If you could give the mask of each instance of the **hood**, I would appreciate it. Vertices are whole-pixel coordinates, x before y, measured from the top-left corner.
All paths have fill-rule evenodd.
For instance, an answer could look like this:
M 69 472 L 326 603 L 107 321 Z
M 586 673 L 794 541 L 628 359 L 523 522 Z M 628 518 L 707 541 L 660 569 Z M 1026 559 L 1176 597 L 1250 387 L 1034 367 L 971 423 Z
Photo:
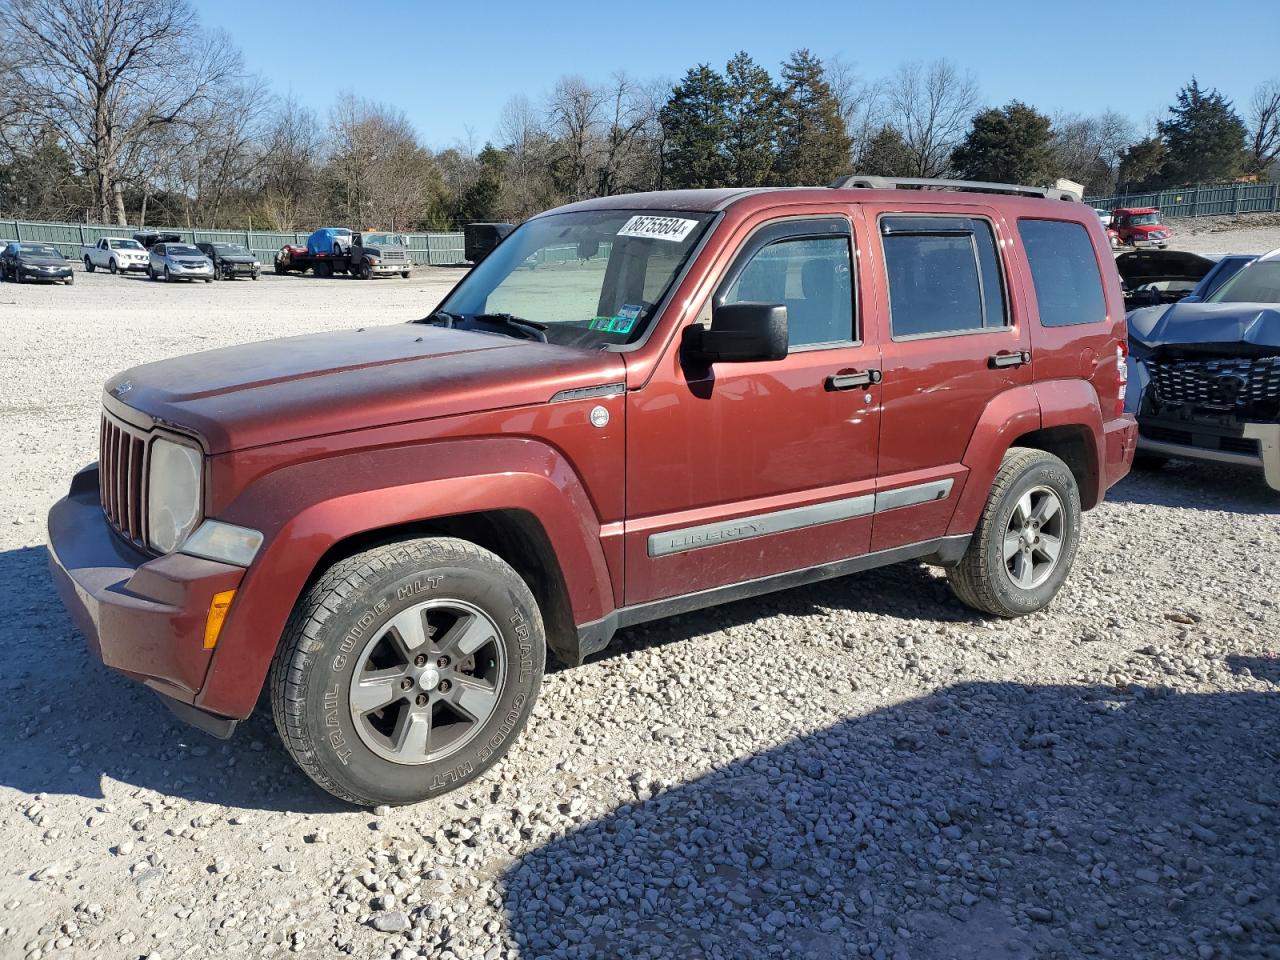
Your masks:
M 1280 307 L 1272 304 L 1237 303 L 1178 303 L 1166 308 L 1154 307 L 1134 311 L 1128 316 L 1129 338 L 1150 349 L 1169 347 L 1211 348 L 1239 355 L 1280 354 Z
M 407 248 L 400 245 L 378 245 L 376 246 L 366 246 L 360 248 L 367 254 L 375 256 L 381 256 L 386 253 L 390 252 L 407 253 Z
M 18 259 L 23 264 L 35 266 L 68 266 L 70 262 L 63 258 L 58 258 L 40 255 L 23 254 L 19 254 Z
M 623 381 L 624 364 L 619 354 L 519 340 L 496 335 L 416 324 L 397 325 L 299 336 L 213 350 L 139 366 L 113 377 L 104 388 L 110 404 L 123 403 L 157 421 L 192 430 L 203 437 L 211 453 L 399 423 L 545 402 L 562 390 Z
M 219 255 L 218 258 L 221 262 L 228 263 L 252 263 L 257 259 L 251 255 Z
M 1131 288 L 1146 283 L 1164 280 L 1200 280 L 1214 267 L 1215 260 L 1190 252 L 1165 250 L 1140 250 L 1122 254 L 1115 258 L 1116 269 Z

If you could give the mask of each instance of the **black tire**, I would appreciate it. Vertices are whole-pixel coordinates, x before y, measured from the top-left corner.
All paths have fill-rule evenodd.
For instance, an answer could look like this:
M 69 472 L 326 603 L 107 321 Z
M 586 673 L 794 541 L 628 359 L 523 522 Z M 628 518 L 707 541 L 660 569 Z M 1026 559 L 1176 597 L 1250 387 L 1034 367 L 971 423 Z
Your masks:
M 86 272 L 93 273 L 96 268 L 90 256 L 86 256 L 83 258 Z
M 119 268 L 116 260 L 114 257 L 109 260 L 108 268 L 110 273 L 114 275 L 118 273 Z
M 966 552 L 959 563 L 947 571 L 952 590 L 962 603 L 979 611 L 1001 617 L 1018 617 L 1041 610 L 1052 601 L 1070 572 L 1079 543 L 1081 511 L 1078 488 L 1074 476 L 1064 462 L 1051 454 L 1035 449 L 1014 447 L 1007 452 L 996 475 L 990 494 Z M 1046 491 L 1056 496 L 1061 515 L 1056 528 L 1060 545 L 1055 561 L 1045 572 L 1044 579 L 1025 587 L 1016 583 L 1006 558 L 1005 546 L 1022 499 L 1035 491 Z
M 331 254 L 336 258 L 342 257 L 343 252 L 341 246 L 335 242 L 332 247 Z
M 373 275 L 372 266 L 367 261 L 361 263 L 358 275 L 361 280 L 371 280 Z
M 166 283 L 173 283 L 173 278 L 170 269 L 166 266 L 163 272 L 163 278 Z
M 326 262 L 319 262 L 315 264 L 314 273 L 317 277 L 324 278 L 330 277 L 332 273 L 332 265 Z
M 414 803 L 448 791 L 479 776 L 502 756 L 523 729 L 536 699 L 545 665 L 545 640 L 541 616 L 530 590 L 518 574 L 498 556 L 467 541 L 444 537 L 418 539 L 382 545 L 338 562 L 315 581 L 294 609 L 274 661 L 270 681 L 273 713 L 281 739 L 296 762 L 321 787 L 345 801 L 364 806 Z M 395 616 L 426 602 L 446 604 L 457 602 L 483 612 L 497 631 L 484 648 L 504 664 L 488 718 L 468 737 L 437 760 L 402 762 L 386 758 L 371 748 L 349 702 L 354 678 L 370 651 L 382 643 Z M 408 698 L 420 689 L 414 684 L 387 709 L 413 710 Z
M 411 275 L 410 271 L 402 271 L 400 276 L 404 279 L 409 279 Z
M 74 285 L 74 274 L 69 274 L 65 279 L 65 285 Z

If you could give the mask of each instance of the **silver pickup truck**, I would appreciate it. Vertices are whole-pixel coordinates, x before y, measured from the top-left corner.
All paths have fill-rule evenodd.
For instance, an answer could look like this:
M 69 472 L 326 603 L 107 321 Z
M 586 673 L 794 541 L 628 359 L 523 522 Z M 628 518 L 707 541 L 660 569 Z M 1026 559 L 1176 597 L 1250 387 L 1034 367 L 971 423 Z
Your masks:
M 146 272 L 148 263 L 148 254 L 142 244 L 132 238 L 103 237 L 94 245 L 81 245 L 81 255 L 86 271 L 91 273 L 100 267 L 115 273 L 135 271 Z

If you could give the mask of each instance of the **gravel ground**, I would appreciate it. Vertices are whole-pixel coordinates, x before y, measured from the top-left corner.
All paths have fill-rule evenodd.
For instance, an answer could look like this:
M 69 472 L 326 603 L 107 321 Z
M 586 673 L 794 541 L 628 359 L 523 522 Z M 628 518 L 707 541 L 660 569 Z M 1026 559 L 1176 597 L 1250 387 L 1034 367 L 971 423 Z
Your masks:
M 0 636 L 0 958 L 353 957 L 365 958 L 780 957 L 982 960 L 1025 958 L 1280 958 L 1280 573 L 1280 499 L 1252 473 L 1185 463 L 1130 478 L 1088 517 L 1074 575 L 1050 611 L 1015 622 L 984 621 L 956 605 L 936 571 L 908 564 L 629 630 L 591 664 L 550 673 L 526 735 L 491 773 L 460 791 L 414 807 L 364 812 L 338 806 L 291 765 L 261 711 L 224 744 L 179 725 L 151 694 L 93 662 L 58 604 L 44 566 L 42 516 L 75 469 L 95 456 L 99 384 L 113 371 L 140 361 L 271 335 L 406 319 L 425 313 L 457 274 L 423 270 L 411 282 L 284 279 L 185 288 L 82 273 L 73 288 L 0 286 L 4 390 L 0 412 L 0 592 L 12 599 Z
M 1200 253 L 1263 253 L 1280 248 L 1280 214 L 1253 214 L 1236 217 L 1231 216 L 1175 219 L 1168 222 L 1173 231 L 1170 248 Z

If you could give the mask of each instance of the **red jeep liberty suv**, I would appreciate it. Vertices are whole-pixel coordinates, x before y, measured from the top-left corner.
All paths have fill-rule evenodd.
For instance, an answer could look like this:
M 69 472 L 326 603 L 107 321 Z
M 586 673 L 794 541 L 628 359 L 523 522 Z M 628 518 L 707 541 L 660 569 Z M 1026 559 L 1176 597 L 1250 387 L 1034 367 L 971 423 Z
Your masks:
M 1058 191 L 1005 185 L 850 177 L 828 188 L 696 190 L 607 197 L 561 207 L 521 224 L 422 321 L 237 346 L 140 366 L 105 385 L 99 461 L 79 473 L 49 515 L 49 553 L 60 591 L 96 656 L 154 689 L 181 717 L 223 737 L 252 712 L 266 682 L 280 735 L 298 764 L 322 787 L 355 804 L 418 802 L 476 777 L 503 755 L 524 725 L 539 690 L 547 648 L 569 665 L 605 647 L 619 627 L 908 559 L 944 565 L 959 601 L 993 616 L 1027 615 L 1048 605 L 1070 573 L 1082 518 L 1130 468 L 1136 425 L 1124 411 L 1125 312 L 1105 233 L 1093 209 Z

